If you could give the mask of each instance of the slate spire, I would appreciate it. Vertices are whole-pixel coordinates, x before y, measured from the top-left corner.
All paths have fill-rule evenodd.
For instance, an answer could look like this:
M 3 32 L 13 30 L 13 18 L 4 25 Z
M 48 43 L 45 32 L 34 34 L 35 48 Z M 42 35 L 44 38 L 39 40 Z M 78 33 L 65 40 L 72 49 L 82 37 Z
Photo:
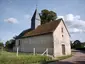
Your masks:
M 36 29 L 40 24 L 41 26 L 41 20 L 39 14 L 37 10 L 37 8 L 36 8 L 34 13 L 31 19 L 31 29 Z

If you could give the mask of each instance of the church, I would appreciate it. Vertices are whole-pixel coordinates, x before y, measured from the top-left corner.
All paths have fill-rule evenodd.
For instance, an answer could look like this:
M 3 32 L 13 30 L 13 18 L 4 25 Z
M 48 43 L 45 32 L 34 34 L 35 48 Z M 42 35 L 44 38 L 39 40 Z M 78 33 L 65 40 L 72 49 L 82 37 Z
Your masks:
M 37 9 L 36 9 L 31 19 L 31 28 L 29 29 L 27 29 L 20 33 L 16 38 L 15 46 L 13 47 L 13 51 L 17 51 L 17 47 L 19 47 L 19 51 L 22 52 L 33 53 L 33 48 L 35 48 L 35 53 L 42 54 L 47 48 L 48 50 L 48 54 L 53 56 L 56 57 L 66 55 L 70 55 L 71 53 L 70 39 L 70 35 L 66 26 L 62 18 L 58 19 L 54 21 L 48 22 L 50 23 L 42 24 L 41 26 L 41 20 L 38 12 Z

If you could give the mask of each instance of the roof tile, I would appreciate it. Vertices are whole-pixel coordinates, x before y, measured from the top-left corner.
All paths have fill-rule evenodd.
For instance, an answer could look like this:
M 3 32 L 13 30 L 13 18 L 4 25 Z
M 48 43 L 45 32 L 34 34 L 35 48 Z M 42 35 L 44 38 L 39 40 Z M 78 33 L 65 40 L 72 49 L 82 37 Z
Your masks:
M 59 20 L 52 21 L 48 23 L 44 24 L 43 24 L 39 26 L 35 29 L 31 31 L 26 32 L 23 37 L 32 36 L 44 34 L 51 32 L 53 32 L 59 24 L 62 19 L 57 19 Z

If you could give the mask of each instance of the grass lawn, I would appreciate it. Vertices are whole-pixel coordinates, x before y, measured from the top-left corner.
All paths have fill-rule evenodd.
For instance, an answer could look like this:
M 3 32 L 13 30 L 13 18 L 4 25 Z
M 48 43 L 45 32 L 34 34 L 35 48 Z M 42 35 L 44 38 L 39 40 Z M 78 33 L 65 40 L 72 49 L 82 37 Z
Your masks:
M 0 64 L 46 64 L 46 62 L 52 62 L 56 60 L 58 61 L 59 60 L 65 59 L 71 57 L 73 55 L 70 55 L 58 57 L 54 60 L 52 60 L 52 58 L 46 56 L 42 56 L 38 54 L 35 55 L 26 53 L 19 53 L 18 57 L 16 54 L 17 53 L 11 52 L 1 51 L 0 54 Z
M 31 54 L 19 53 L 18 57 L 17 58 L 16 53 L 9 52 L 3 51 L 4 52 L 0 52 L 0 64 L 39 64 L 43 62 L 53 60 L 51 58 L 46 56 L 36 55 L 35 56 Z

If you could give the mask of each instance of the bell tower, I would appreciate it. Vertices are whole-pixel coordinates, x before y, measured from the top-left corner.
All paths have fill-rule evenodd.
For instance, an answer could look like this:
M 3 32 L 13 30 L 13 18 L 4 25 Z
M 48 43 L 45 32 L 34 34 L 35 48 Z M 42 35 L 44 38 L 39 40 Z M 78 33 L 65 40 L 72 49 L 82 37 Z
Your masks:
M 40 24 L 41 26 L 41 21 L 40 16 L 37 10 L 37 8 L 36 8 L 34 13 L 31 19 L 31 29 L 36 29 Z

